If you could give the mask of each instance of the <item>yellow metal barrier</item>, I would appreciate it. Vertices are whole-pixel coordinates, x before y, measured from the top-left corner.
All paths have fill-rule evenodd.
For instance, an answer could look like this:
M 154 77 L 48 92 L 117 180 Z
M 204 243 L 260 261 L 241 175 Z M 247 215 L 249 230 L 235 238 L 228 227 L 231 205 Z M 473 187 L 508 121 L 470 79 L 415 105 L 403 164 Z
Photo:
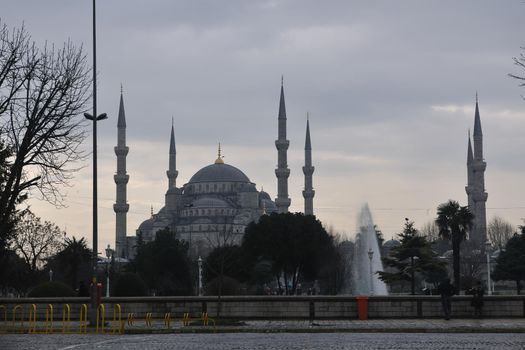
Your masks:
M 208 314 L 207 312 L 203 312 L 201 316 L 201 319 L 204 326 L 207 326 L 208 325 L 209 317 L 208 319 Z
M 63 305 L 62 320 L 62 332 L 63 334 L 69 331 L 70 321 L 70 308 L 69 304 L 65 304 Z
M 189 326 L 190 322 L 190 320 L 189 313 L 184 313 L 183 316 L 182 322 L 183 326 Z
M 36 333 L 37 331 L 37 309 L 36 304 L 31 304 L 29 311 L 28 323 L 29 323 L 28 333 Z
M 164 319 L 164 325 L 169 329 L 170 329 L 171 321 L 171 313 L 169 312 L 165 314 Z
M 120 304 L 114 304 L 113 311 L 113 334 L 118 333 L 118 334 L 122 334 L 122 329 L 123 327 L 121 317 L 121 308 Z
M 209 317 L 209 316 L 207 312 L 203 312 L 201 316 L 201 319 L 204 326 L 208 326 L 210 321 L 212 322 L 214 327 L 216 326 L 215 320 Z
M 82 333 L 87 333 L 87 306 L 86 304 L 82 304 L 80 308 L 80 315 L 79 324 L 80 322 L 79 331 L 81 334 L 83 330 L 85 331 Z
M 150 311 L 148 314 L 147 312 L 145 318 L 146 326 L 151 327 L 152 325 L 152 314 Z
M 20 316 L 21 326 L 23 329 L 23 306 L 19 304 L 13 307 L 13 317 L 12 322 L 13 331 L 15 328 L 16 320 L 16 316 L 17 310 L 21 309 L 20 310 Z
M 101 325 L 100 330 L 101 328 L 101 333 L 104 333 L 105 313 L 105 308 L 104 304 L 100 304 L 97 308 L 96 317 L 96 333 L 99 333 L 99 318 L 101 321 Z
M 46 321 L 45 332 L 46 334 L 51 333 L 53 333 L 53 306 L 52 304 L 48 304 L 46 308 Z
M 133 326 L 134 321 L 135 317 L 135 314 L 133 313 L 128 313 L 127 320 L 128 327 L 129 326 Z

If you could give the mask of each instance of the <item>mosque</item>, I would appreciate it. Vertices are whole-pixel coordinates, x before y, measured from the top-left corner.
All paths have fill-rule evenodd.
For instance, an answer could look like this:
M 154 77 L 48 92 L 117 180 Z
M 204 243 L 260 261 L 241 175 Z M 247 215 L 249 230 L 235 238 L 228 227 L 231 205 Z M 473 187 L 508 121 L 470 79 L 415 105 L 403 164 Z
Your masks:
M 194 174 L 186 184 L 178 188 L 176 181 L 178 174 L 176 159 L 175 131 L 172 124 L 169 148 L 169 161 L 167 173 L 168 182 L 164 206 L 156 213 L 151 212 L 151 217 L 141 223 L 137 229 L 135 236 L 127 236 L 127 214 L 129 207 L 127 200 L 127 184 L 130 178 L 126 171 L 126 158 L 130 148 L 126 144 L 126 123 L 123 96 L 121 91 L 117 130 L 118 134 L 115 152 L 117 159 L 117 171 L 113 178 L 116 184 L 116 202 L 113 207 L 116 214 L 116 255 L 122 258 L 134 258 L 138 235 L 146 242 L 154 240 L 157 231 L 168 228 L 176 233 L 178 238 L 188 242 L 190 256 L 204 256 L 215 247 L 227 244 L 240 243 L 246 227 L 250 223 L 259 219 L 262 215 L 275 212 L 286 213 L 291 203 L 288 193 L 288 179 L 290 172 L 287 163 L 287 151 L 290 143 L 286 138 L 286 112 L 283 82 L 281 86 L 278 119 L 278 138 L 275 142 L 278 155 L 278 165 L 276 171 L 278 196 L 273 201 L 269 194 L 262 190 L 258 191 L 256 186 L 243 171 L 234 166 L 224 162 L 219 144 L 217 159 L 211 164 L 205 166 Z M 303 194 L 305 215 L 313 215 L 313 198 L 315 194 L 312 181 L 313 172 L 309 123 L 307 119 L 305 147 L 305 164 L 303 168 L 305 183 Z

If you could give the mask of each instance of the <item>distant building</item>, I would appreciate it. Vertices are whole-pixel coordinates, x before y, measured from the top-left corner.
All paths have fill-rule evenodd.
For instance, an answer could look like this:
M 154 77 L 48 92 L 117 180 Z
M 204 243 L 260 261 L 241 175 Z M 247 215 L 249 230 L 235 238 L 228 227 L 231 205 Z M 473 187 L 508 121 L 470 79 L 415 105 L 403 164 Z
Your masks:
M 281 83 L 278 123 L 278 139 L 275 143 L 278 153 L 278 166 L 275 171 L 278 182 L 278 195 L 274 202 L 268 193 L 256 190 L 256 185 L 239 169 L 224 162 L 219 144 L 217 159 L 211 164 L 204 167 L 195 173 L 188 182 L 181 187 L 176 186 L 177 175 L 175 133 L 173 124 L 171 130 L 169 152 L 169 163 L 167 172 L 168 188 L 165 197 L 165 205 L 156 213 L 151 212 L 151 217 L 142 222 L 136 231 L 136 236 L 127 236 L 126 221 L 126 214 L 129 208 L 126 197 L 126 187 L 129 177 L 126 172 L 126 158 L 128 151 L 125 141 L 126 125 L 123 98 L 121 93 L 118 125 L 118 142 L 115 151 L 117 158 L 117 173 L 114 178 L 117 188 L 117 196 L 114 208 L 116 215 L 116 254 L 120 257 L 132 258 L 135 254 L 135 247 L 139 233 L 145 242 L 153 240 L 157 231 L 168 228 L 176 232 L 177 237 L 188 242 L 191 256 L 205 255 L 216 246 L 240 242 L 248 224 L 258 220 L 263 214 L 276 212 L 286 213 L 291 202 L 288 193 L 288 179 L 290 172 L 287 163 L 287 150 L 290 142 L 286 139 L 286 114 L 283 83 Z M 303 194 L 305 201 L 305 214 L 313 215 L 313 199 L 312 174 L 314 170 L 312 164 L 309 122 L 307 121 L 305 148 L 305 165 L 303 169 L 305 176 L 305 187 Z

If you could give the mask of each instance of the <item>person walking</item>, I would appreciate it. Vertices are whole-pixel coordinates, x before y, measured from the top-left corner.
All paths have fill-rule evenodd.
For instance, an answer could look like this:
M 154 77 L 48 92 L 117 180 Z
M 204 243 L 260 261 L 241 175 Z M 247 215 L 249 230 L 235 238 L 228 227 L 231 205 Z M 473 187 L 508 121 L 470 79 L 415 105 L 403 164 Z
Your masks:
M 438 290 L 441 296 L 441 300 L 443 312 L 446 320 L 450 320 L 451 314 L 451 299 L 455 292 L 454 287 L 450 282 L 450 278 L 447 278 L 438 286 Z
M 484 289 L 481 282 L 479 280 L 476 285 L 473 289 L 473 296 L 471 302 L 471 306 L 475 307 L 474 308 L 474 315 L 477 319 L 478 318 L 482 317 L 482 311 L 484 303 Z

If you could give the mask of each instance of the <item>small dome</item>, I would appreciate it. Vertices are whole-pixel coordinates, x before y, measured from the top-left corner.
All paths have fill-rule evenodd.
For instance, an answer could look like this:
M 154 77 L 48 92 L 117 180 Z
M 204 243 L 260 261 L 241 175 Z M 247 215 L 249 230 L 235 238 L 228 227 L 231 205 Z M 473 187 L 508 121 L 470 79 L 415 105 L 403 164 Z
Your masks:
M 392 248 L 400 246 L 402 244 L 397 240 L 392 239 L 383 243 L 383 247 L 388 248 Z
M 218 198 L 208 197 L 204 197 L 196 200 L 192 203 L 192 207 L 195 208 L 225 208 L 229 207 L 228 204 L 224 201 Z
M 142 222 L 139 227 L 138 230 L 142 232 L 143 233 L 149 232 L 153 227 L 154 220 L 153 217 Z
M 270 195 L 266 192 L 261 190 L 259 194 L 259 198 L 262 200 L 270 200 L 271 202 L 271 198 Z
M 249 183 L 250 181 L 248 177 L 240 170 L 230 165 L 222 163 L 216 163 L 207 166 L 201 169 L 191 177 L 189 183 L 210 182 L 240 182 Z

